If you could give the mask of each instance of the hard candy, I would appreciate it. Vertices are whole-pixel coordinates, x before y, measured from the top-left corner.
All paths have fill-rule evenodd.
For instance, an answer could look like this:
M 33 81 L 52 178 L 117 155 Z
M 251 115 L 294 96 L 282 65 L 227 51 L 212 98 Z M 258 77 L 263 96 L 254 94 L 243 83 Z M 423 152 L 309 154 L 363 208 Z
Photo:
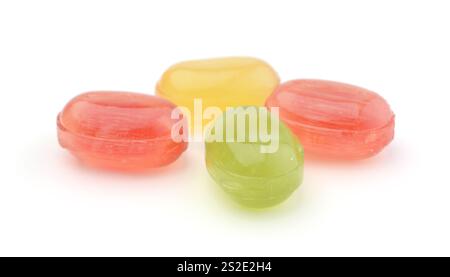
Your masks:
M 194 99 L 201 99 L 203 108 L 214 106 L 223 110 L 227 107 L 250 105 L 263 106 L 267 97 L 270 95 L 279 83 L 279 79 L 277 74 L 270 65 L 263 61 L 255 58 L 245 57 L 230 57 L 226 58 L 218 58 L 180 62 L 172 66 L 164 72 L 157 85 L 156 90 L 158 95 L 168 99 L 179 106 L 187 107 L 192 114 L 194 114 Z M 206 120 L 204 124 L 209 123 Z
M 386 101 L 379 95 L 366 89 L 347 84 L 329 81 L 317 80 L 293 80 L 280 85 L 266 101 L 266 107 L 279 107 L 281 118 L 299 138 L 304 148 L 306 157 L 310 156 L 335 159 L 361 159 L 370 157 L 378 153 L 394 138 L 394 115 Z
M 58 116 L 57 121 L 58 138 L 61 146 L 65 148 L 84 163 L 96 167 L 121 170 L 143 170 L 148 168 L 164 166 L 176 160 L 188 146 L 185 141 L 177 142 L 173 141 L 171 137 L 171 129 L 179 120 L 171 119 L 171 111 L 177 107 L 167 100 L 154 96 L 135 93 L 121 92 L 98 91 L 81 94 L 72 99 L 64 108 Z
M 271 116 L 265 108 L 261 107 L 266 113 L 258 113 L 254 124 L 260 126 L 261 122 L 267 121 L 267 125 L 271 127 L 267 133 L 274 137 L 269 140 L 260 133 L 261 127 L 257 130 L 250 127 L 252 120 L 248 119 L 244 120 L 245 125 L 242 129 L 246 134 L 240 138 L 239 125 L 240 117 L 255 107 L 228 109 L 216 122 L 207 134 L 206 139 L 206 164 L 208 172 L 217 183 L 237 202 L 245 206 L 253 208 L 263 208 L 272 206 L 283 202 L 295 191 L 302 181 L 303 171 L 303 150 L 297 139 L 285 125 L 276 117 Z M 221 134 L 217 135 L 218 125 L 223 126 Z M 267 146 L 279 145 L 275 149 Z M 274 120 L 280 123 L 272 125 Z M 262 146 L 268 147 L 263 150 Z

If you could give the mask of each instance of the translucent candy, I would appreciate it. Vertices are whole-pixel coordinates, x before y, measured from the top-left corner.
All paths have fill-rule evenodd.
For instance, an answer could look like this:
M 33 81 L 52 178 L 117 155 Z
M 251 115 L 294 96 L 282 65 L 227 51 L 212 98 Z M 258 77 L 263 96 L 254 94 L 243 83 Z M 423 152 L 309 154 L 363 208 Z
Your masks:
M 302 181 L 303 169 L 303 153 L 302 148 L 297 139 L 283 123 L 279 122 L 279 126 L 272 125 L 273 120 L 279 121 L 277 117 L 272 118 L 268 112 L 262 114 L 258 113 L 256 123 L 259 127 L 262 120 L 267 121 L 269 128 L 267 133 L 274 137 L 269 141 L 261 134 L 261 128 L 255 129 L 250 128 L 252 120 L 245 120 L 245 135 L 239 141 L 238 128 L 239 115 L 245 115 L 249 109 L 256 109 L 256 107 L 249 107 L 245 109 L 239 108 L 226 111 L 221 117 L 217 119 L 216 124 L 209 132 L 206 138 L 206 160 L 207 170 L 215 181 L 236 201 L 245 206 L 256 208 L 269 207 L 281 203 L 295 191 Z M 223 128 L 222 134 L 217 134 L 217 121 Z M 278 139 L 274 136 L 277 131 Z
M 214 106 L 223 110 L 227 107 L 250 105 L 263 106 L 267 97 L 271 94 L 279 83 L 278 76 L 271 66 L 259 59 L 247 57 L 230 57 L 228 58 L 219 58 L 200 60 L 186 61 L 175 64 L 165 71 L 156 87 L 157 95 L 161 96 L 168 99 L 179 106 L 187 107 L 193 115 L 194 113 L 194 99 L 201 99 L 203 108 Z
M 293 80 L 280 85 L 268 99 L 266 103 L 266 107 L 279 107 L 281 118 L 300 139 L 304 148 L 306 157 L 312 156 L 329 159 L 359 159 L 371 157 L 381 151 L 394 137 L 394 115 L 386 101 L 376 93 L 359 87 L 337 82 L 318 80 Z
M 180 120 L 171 119 L 171 113 L 175 106 L 167 100 L 154 96 L 125 92 L 111 92 L 101 91 L 81 94 L 72 99 L 58 116 L 57 122 L 59 142 L 61 146 L 67 149 L 82 162 L 91 166 L 119 170 L 144 170 L 150 168 L 164 166 L 176 160 L 188 146 L 186 142 L 174 142 L 171 137 L 172 126 Z

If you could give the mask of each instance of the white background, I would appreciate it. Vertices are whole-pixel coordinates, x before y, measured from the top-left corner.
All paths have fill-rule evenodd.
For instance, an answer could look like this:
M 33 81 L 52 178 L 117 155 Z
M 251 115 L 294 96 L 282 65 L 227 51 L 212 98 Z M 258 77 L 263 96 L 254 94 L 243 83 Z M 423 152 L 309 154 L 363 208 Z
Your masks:
M 449 179 L 450 59 L 450 7 L 448 1 L 204 1 L 43 1 L 7 1 L 0 1 L 0 86 L 1 100 L 0 255 L 129 256 L 216 256 L 307 256 L 450 255 L 450 183 Z M 255 56 L 268 61 L 279 73 L 283 81 L 296 78 L 318 78 L 347 82 L 374 90 L 387 99 L 396 114 L 396 136 L 391 145 L 375 158 L 352 164 L 340 165 L 306 161 L 304 182 L 291 198 L 279 207 L 259 212 L 245 211 L 233 204 L 211 180 L 205 169 L 202 145 L 194 143 L 176 163 L 166 168 L 142 175 L 130 175 L 92 170 L 79 165 L 69 153 L 59 147 L 56 138 L 56 115 L 73 96 L 89 90 L 108 89 L 153 93 L 156 82 L 167 67 L 181 60 L 234 55 Z

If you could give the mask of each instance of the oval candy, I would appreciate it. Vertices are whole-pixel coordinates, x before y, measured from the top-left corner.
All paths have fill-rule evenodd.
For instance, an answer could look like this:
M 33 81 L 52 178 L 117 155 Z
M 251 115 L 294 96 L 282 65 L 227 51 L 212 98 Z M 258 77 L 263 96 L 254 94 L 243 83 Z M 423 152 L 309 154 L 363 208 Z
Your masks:
M 259 107 L 267 112 L 258 114 L 255 122 L 259 127 L 263 119 L 269 127 L 268 133 L 273 139 L 269 140 L 250 127 L 252 120 L 246 120 L 243 129 L 246 134 L 239 139 L 239 117 L 256 107 L 228 109 L 215 123 L 206 136 L 206 150 L 205 154 L 207 170 L 216 183 L 220 185 L 224 191 L 230 195 L 232 199 L 244 206 L 255 208 L 263 208 L 276 205 L 287 199 L 297 188 L 302 183 L 303 169 L 303 150 L 297 139 L 283 123 L 276 117 L 272 118 L 265 108 Z M 222 128 L 222 133 L 218 136 L 215 129 L 218 123 Z M 278 126 L 272 125 L 273 119 L 278 121 Z M 278 138 L 276 137 L 274 132 L 278 132 Z M 267 147 L 263 150 L 262 146 Z
M 157 95 L 161 96 L 180 106 L 187 107 L 193 115 L 194 113 L 194 99 L 201 99 L 203 109 L 209 107 L 218 107 L 223 111 L 228 107 L 232 107 L 250 105 L 263 106 L 267 97 L 272 93 L 279 83 L 279 78 L 277 74 L 270 65 L 259 59 L 248 57 L 227 57 L 225 58 L 217 58 L 187 61 L 178 63 L 172 66 L 164 72 L 157 85 L 156 89 Z
M 266 101 L 266 107 L 279 107 L 281 118 L 299 138 L 304 148 L 306 156 L 335 159 L 361 159 L 370 157 L 378 153 L 394 138 L 394 114 L 385 100 L 377 94 L 366 89 L 347 84 L 330 81 L 318 80 L 293 80 L 280 85 Z
M 163 166 L 169 164 L 177 159 L 187 147 L 187 143 L 183 141 L 179 142 L 172 141 L 171 132 L 172 126 L 180 120 L 171 119 L 171 111 L 177 107 L 165 99 L 154 96 L 136 93 L 124 92 L 96 91 L 78 95 L 69 102 L 58 116 L 57 121 L 58 137 L 60 145 L 68 150 L 82 162 L 91 166 L 119 170 L 144 170 L 150 168 Z

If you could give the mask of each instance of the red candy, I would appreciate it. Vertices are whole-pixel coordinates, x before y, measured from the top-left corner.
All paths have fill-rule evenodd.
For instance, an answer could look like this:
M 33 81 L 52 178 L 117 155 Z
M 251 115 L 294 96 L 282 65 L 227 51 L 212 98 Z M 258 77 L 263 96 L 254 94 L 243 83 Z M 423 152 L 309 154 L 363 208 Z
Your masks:
M 150 168 L 163 166 L 169 164 L 177 159 L 187 147 L 187 142 L 176 142 L 172 140 L 171 133 L 172 126 L 180 120 L 171 118 L 172 110 L 177 107 L 167 100 L 154 96 L 135 93 L 98 91 L 81 94 L 72 99 L 58 116 L 57 121 L 59 144 L 67 149 L 81 161 L 91 166 L 120 170 L 144 170 Z M 187 131 L 181 128 L 181 132 Z
M 335 159 L 360 159 L 372 156 L 379 152 L 394 138 L 394 115 L 386 101 L 378 94 L 362 88 L 342 83 L 318 80 L 293 80 L 280 85 L 266 101 L 266 107 L 279 107 L 281 118 L 299 138 L 305 150 L 305 157 L 312 156 Z

